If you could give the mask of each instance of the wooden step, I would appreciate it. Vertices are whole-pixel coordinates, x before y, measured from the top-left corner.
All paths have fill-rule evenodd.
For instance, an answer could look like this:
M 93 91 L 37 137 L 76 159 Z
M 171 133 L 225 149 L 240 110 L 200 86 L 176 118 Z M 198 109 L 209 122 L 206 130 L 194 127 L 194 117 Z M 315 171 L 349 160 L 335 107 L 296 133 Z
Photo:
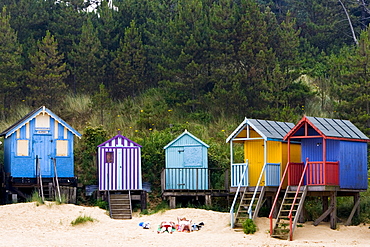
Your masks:
M 113 219 L 131 219 L 132 217 L 131 205 L 130 196 L 129 194 L 110 194 L 110 203 L 109 201 L 110 207 L 110 214 Z

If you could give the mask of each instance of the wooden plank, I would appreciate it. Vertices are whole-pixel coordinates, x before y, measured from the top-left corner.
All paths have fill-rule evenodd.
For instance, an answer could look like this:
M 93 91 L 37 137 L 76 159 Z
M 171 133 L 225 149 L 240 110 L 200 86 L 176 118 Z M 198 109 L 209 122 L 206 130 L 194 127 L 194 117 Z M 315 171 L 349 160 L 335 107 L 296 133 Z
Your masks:
M 356 202 L 355 203 L 350 215 L 345 224 L 345 226 L 346 226 L 350 225 L 355 212 L 356 212 L 356 211 L 360 204 L 360 197 L 358 197 Z
M 328 216 L 334 209 L 332 206 L 332 204 L 321 216 L 314 221 L 313 225 L 316 226 Z

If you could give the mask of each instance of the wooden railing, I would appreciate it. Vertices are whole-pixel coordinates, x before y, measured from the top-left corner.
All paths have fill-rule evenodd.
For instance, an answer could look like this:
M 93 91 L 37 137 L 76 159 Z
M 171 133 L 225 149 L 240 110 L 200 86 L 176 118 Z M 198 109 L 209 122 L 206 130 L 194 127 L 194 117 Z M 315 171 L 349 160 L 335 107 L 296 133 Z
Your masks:
M 242 187 L 247 186 L 249 185 L 248 174 L 248 164 L 246 163 L 235 163 L 231 165 L 231 187 L 236 187 L 240 184 Z
M 161 175 L 161 180 L 162 192 L 165 190 L 229 190 L 229 170 L 221 168 L 163 168 Z
M 265 186 L 279 186 L 280 182 L 280 174 L 281 164 L 279 163 L 266 163 L 265 174 Z
M 298 196 L 300 192 L 301 186 L 303 185 L 303 181 L 308 167 L 309 166 L 308 157 L 304 166 L 301 176 L 301 177 L 298 184 L 296 193 L 292 203 L 291 208 L 289 212 L 288 219 L 289 217 L 289 227 L 290 231 L 289 238 L 292 242 L 293 234 L 293 228 L 294 230 L 293 221 L 293 212 Z M 299 215 L 295 215 L 295 217 L 299 217 Z M 298 209 L 296 213 L 298 214 Z
M 235 223 L 234 208 L 235 208 L 237 199 L 240 192 L 240 189 L 242 185 L 244 178 L 245 177 L 248 170 L 248 159 L 244 165 L 244 169 L 242 173 L 240 175 L 237 191 L 236 191 L 230 210 L 230 215 L 231 219 L 230 220 L 231 228 L 234 228 Z M 243 194 L 245 193 L 245 191 L 246 187 L 245 186 Z M 242 199 L 243 195 L 242 197 L 241 195 L 241 201 Z
M 339 185 L 339 161 L 334 162 L 310 161 L 307 165 L 307 173 L 305 174 L 304 183 L 306 185 Z M 288 178 L 289 176 L 288 184 L 293 186 L 298 185 L 300 179 L 303 171 L 303 163 L 292 163 L 289 167 L 289 173 Z
M 269 216 L 270 224 L 270 236 L 271 234 L 272 236 L 274 227 L 273 222 L 273 216 L 279 195 L 283 185 L 284 180 L 287 175 L 291 165 L 297 163 L 289 163 L 287 164 L 280 182 L 280 184 L 276 193 L 275 199 L 274 199 Z M 301 164 L 303 164 L 302 162 Z

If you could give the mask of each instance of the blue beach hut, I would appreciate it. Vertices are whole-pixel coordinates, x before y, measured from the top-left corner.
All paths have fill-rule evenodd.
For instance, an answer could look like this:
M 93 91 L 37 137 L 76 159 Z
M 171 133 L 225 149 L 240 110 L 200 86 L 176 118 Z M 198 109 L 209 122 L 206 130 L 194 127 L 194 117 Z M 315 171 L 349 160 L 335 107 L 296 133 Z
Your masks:
M 45 183 L 50 178 L 58 178 L 61 183 L 70 184 L 76 181 L 74 174 L 74 136 L 81 137 L 79 133 L 68 124 L 44 106 L 42 106 L 28 114 L 0 134 L 4 139 L 4 172 L 10 176 L 13 187 L 24 187 L 25 184 L 32 186 L 37 183 L 37 178 L 43 178 Z
M 337 220 L 337 209 L 336 198 L 340 196 L 353 196 L 354 200 L 354 205 L 345 225 L 349 225 L 360 204 L 360 192 L 366 191 L 368 187 L 367 154 L 367 143 L 370 139 L 353 124 L 347 120 L 324 118 L 304 116 L 285 136 L 283 140 L 288 141 L 288 162 L 281 182 L 278 191 L 282 188 L 283 181 L 287 180 L 288 185 L 282 202 L 278 203 L 279 192 L 276 196 L 269 215 L 270 221 L 270 235 L 279 238 L 293 239 L 293 233 L 303 210 L 306 195 L 307 196 L 321 197 L 323 211 L 322 215 L 315 220 L 313 224 L 317 225 L 326 218 L 330 217 L 330 227 L 336 230 Z M 292 162 L 291 157 L 294 152 L 290 147 L 292 141 L 301 141 L 301 163 Z M 278 212 L 276 216 L 274 221 L 274 212 Z
M 164 147 L 165 151 L 165 183 L 164 181 L 165 190 L 207 190 L 209 186 L 208 181 L 208 158 L 207 153 L 209 146 L 186 130 L 181 135 Z
M 59 177 L 74 178 L 74 165 L 73 140 L 74 136 L 81 137 L 81 134 L 79 133 L 64 121 L 44 106 L 43 106 L 31 112 L 14 124 L 0 134 L 1 137 L 4 137 L 4 166 L 5 172 L 9 173 L 14 178 L 35 178 L 38 173 L 36 169 L 36 162 L 38 161 L 40 172 L 42 177 L 54 177 L 56 172 Z M 53 168 L 54 160 L 56 160 L 56 171 Z
M 347 120 L 323 118 L 304 116 L 300 121 L 284 138 L 289 143 L 293 140 L 300 140 L 302 144 L 301 152 L 302 162 L 306 162 L 308 166 L 304 183 L 307 185 L 324 185 L 338 186 L 342 189 L 366 190 L 368 186 L 367 169 L 367 143 L 370 139 L 364 134 L 353 124 Z M 304 166 L 303 164 L 296 164 L 291 166 L 288 172 L 291 178 L 288 185 L 297 185 Z M 290 156 L 288 159 L 291 162 Z

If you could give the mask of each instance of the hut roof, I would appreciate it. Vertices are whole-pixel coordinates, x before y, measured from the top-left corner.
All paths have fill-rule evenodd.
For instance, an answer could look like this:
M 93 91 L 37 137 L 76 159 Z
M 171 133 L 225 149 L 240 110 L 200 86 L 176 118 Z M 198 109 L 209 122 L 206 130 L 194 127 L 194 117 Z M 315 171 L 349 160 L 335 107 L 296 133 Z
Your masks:
M 6 138 L 13 134 L 13 133 L 26 124 L 36 117 L 37 115 L 46 113 L 74 134 L 80 138 L 81 134 L 74 129 L 68 124 L 63 120 L 56 115 L 47 108 L 45 106 L 41 106 L 41 107 L 37 109 L 32 111 L 19 120 L 14 124 L 9 127 L 1 133 L 0 132 L 0 136 L 4 136 Z
M 348 120 L 335 119 L 323 118 L 304 116 L 296 126 L 288 133 L 286 135 L 283 140 L 285 140 L 292 136 L 306 123 L 310 125 L 314 129 L 321 135 L 327 137 L 337 139 L 341 139 L 364 140 L 368 140 L 370 139 L 353 124 Z
M 209 148 L 209 145 L 208 145 L 196 137 L 186 130 L 184 132 L 175 139 L 165 146 L 164 149 L 166 149 L 178 140 L 182 138 L 183 136 L 187 135 L 201 144 L 207 148 Z
M 239 133 L 245 129 L 248 125 L 254 129 L 263 139 L 268 140 L 280 140 L 282 141 L 285 135 L 294 127 L 294 123 L 285 122 L 281 122 L 265 120 L 251 119 L 245 118 L 243 122 L 236 128 L 232 134 L 228 137 L 226 141 L 227 143 L 238 136 Z
M 104 146 L 108 143 L 112 143 L 114 140 L 123 139 L 127 141 L 127 142 L 132 144 L 133 146 L 142 147 L 142 146 L 131 140 L 124 136 L 120 134 L 119 134 L 115 136 L 99 145 L 97 146 L 100 147 Z

